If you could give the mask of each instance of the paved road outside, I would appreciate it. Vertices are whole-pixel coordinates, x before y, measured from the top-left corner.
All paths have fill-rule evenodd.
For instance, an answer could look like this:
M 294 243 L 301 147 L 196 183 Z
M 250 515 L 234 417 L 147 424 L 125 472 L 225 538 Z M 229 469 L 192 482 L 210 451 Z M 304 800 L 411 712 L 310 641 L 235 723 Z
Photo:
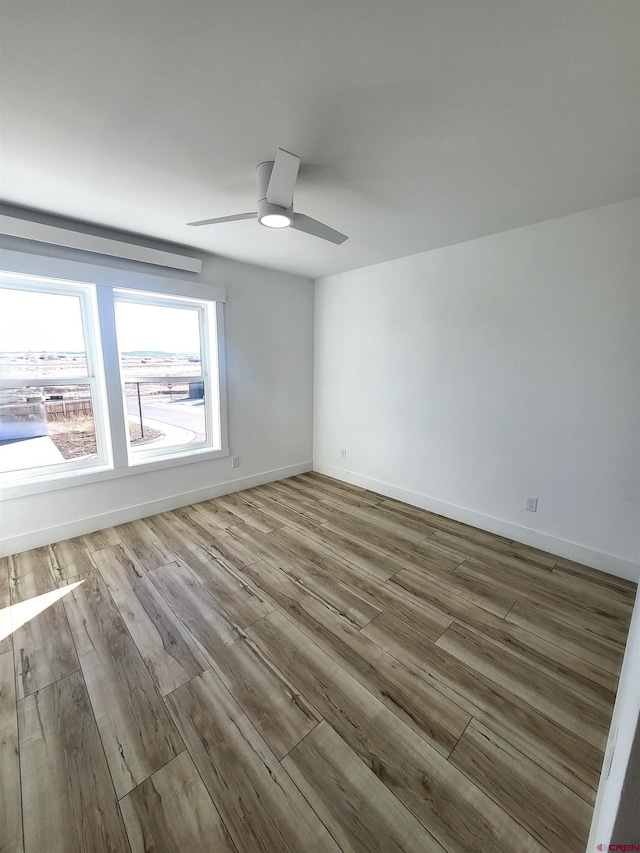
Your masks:
M 148 419 L 189 430 L 194 433 L 193 442 L 200 442 L 205 440 L 205 410 L 203 401 L 182 398 L 171 401 L 167 399 L 159 399 L 155 397 L 144 396 L 141 398 L 143 419 Z M 139 416 L 138 401 L 136 397 L 127 397 L 128 413 L 133 416 Z

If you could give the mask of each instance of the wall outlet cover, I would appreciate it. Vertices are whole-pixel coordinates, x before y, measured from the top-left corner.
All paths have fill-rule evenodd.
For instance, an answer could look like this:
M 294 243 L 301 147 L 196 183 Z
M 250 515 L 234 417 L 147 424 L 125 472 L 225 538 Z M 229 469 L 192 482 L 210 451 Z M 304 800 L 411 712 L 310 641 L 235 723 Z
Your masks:
M 537 512 L 538 498 L 536 497 L 527 497 L 526 502 L 526 511 Z

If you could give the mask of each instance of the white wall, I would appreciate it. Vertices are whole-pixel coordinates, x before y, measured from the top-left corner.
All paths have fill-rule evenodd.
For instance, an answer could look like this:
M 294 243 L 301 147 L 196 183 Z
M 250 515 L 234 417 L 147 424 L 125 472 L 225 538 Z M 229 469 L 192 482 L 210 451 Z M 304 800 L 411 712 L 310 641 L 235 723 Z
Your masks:
M 7 500 L 0 502 L 0 554 L 11 553 L 198 500 L 310 469 L 312 454 L 313 285 L 310 280 L 194 252 L 204 260 L 201 275 L 158 270 L 160 275 L 224 287 L 228 295 L 225 310 L 229 439 L 231 454 L 240 456 L 240 468 L 232 470 L 229 458 L 200 462 Z M 59 276 L 59 264 L 71 260 L 86 262 L 92 255 L 33 244 Z M 149 274 L 155 269 L 136 263 L 115 262 L 95 256 L 95 263 L 122 268 L 124 282 L 128 270 Z M 0 243 L 0 266 L 10 253 L 1 251 L 26 247 L 24 243 L 6 238 Z
M 639 443 L 640 427 L 640 296 L 639 271 L 640 202 L 636 199 L 319 280 L 315 289 L 314 467 L 321 471 L 635 580 L 638 576 L 640 485 Z M 539 497 L 538 514 L 524 511 L 526 495 Z M 340 460 L 340 449 L 347 449 L 347 460 Z

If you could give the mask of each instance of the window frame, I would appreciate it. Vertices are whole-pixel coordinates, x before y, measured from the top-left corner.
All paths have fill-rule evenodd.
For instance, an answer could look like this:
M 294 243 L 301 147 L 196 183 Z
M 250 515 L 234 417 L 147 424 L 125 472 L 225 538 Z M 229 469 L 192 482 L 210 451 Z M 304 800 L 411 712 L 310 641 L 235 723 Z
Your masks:
M 20 387 L 35 388 L 75 385 L 86 385 L 90 388 L 96 443 L 96 457 L 72 460 L 41 466 L 36 469 L 20 469 L 0 473 L 0 481 L 6 480 L 8 485 L 2 488 L 47 482 L 80 472 L 96 473 L 101 470 L 108 470 L 113 467 L 111 448 L 111 426 L 106 399 L 104 375 L 104 364 L 101 355 L 97 302 L 95 289 L 90 283 L 53 279 L 44 280 L 40 277 L 2 272 L 0 278 L 0 288 L 78 298 L 86 361 L 86 375 L 74 377 L 58 377 L 42 375 L 36 378 L 20 377 L 5 379 L 0 376 L 0 388 Z
M 118 342 L 118 363 L 121 374 L 121 389 L 124 416 L 128 421 L 128 413 L 126 409 L 126 385 L 137 382 L 150 384 L 156 381 L 203 381 L 205 389 L 205 430 L 206 440 L 195 445 L 188 444 L 174 445 L 167 448 L 151 447 L 134 450 L 127 440 L 127 457 L 129 466 L 138 466 L 152 460 L 187 456 L 197 452 L 218 451 L 214 438 L 219 437 L 220 444 L 222 439 L 219 412 L 219 405 L 215 405 L 217 417 L 214 417 L 214 393 L 219 383 L 214 381 L 217 364 L 217 353 L 214 354 L 215 347 L 210 347 L 210 341 L 216 341 L 215 325 L 216 303 L 211 303 L 204 300 L 178 296 L 172 297 L 165 294 L 153 294 L 148 292 L 122 288 L 113 290 L 114 311 L 118 302 L 193 310 L 198 310 L 198 327 L 201 370 L 200 374 L 165 377 L 124 376 L 122 353 Z M 125 427 L 125 435 L 128 435 L 128 423 Z
M 165 277 L 55 258 L 34 256 L 6 250 L 2 257 L 2 280 L 21 279 L 42 280 L 42 290 L 46 292 L 48 282 L 70 287 L 76 296 L 78 286 L 87 288 L 94 293 L 95 325 L 84 325 L 87 345 L 94 346 L 95 369 L 99 370 L 103 385 L 100 425 L 95 414 L 96 431 L 105 426 L 109 459 L 99 466 L 96 460 L 82 460 L 83 464 L 77 468 L 70 462 L 63 471 L 54 471 L 47 477 L 17 472 L 0 474 L 1 498 L 7 499 L 150 472 L 229 456 L 227 418 L 224 307 L 226 296 L 224 288 L 197 282 L 170 279 Z M 212 400 L 211 404 L 219 415 L 220 446 L 217 450 L 208 445 L 199 445 L 194 449 L 169 448 L 161 455 L 130 461 L 126 433 L 128 423 L 125 414 L 115 323 L 115 291 L 137 292 L 162 299 L 208 304 L 210 325 L 215 335 L 209 350 L 209 369 L 213 395 L 217 394 L 217 404 Z M 85 377 L 76 377 L 70 384 L 85 384 Z M 31 385 L 41 387 L 42 383 L 33 381 Z

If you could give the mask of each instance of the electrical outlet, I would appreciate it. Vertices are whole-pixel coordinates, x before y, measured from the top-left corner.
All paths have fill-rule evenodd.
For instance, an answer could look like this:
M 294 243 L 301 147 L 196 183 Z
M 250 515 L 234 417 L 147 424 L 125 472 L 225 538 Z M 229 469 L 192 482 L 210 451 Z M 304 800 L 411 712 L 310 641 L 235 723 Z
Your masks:
M 537 512 L 538 498 L 536 497 L 527 497 L 526 502 L 526 511 Z
M 231 467 L 234 468 L 238 468 L 240 463 L 239 456 L 233 456 L 231 460 Z
M 344 448 L 340 450 L 340 457 L 342 460 L 346 460 L 347 456 L 347 450 Z

